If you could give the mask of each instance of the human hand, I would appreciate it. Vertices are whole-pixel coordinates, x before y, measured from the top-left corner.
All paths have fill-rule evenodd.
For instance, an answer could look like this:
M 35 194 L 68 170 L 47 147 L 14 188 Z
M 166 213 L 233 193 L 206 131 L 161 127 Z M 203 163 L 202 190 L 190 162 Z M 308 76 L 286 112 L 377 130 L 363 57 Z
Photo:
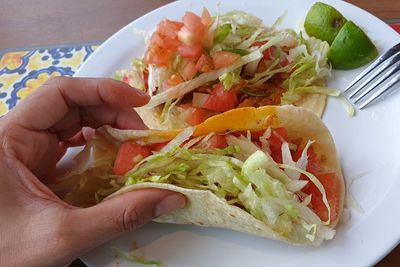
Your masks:
M 0 266 L 56 266 L 66 264 L 80 255 L 125 231 L 135 229 L 154 218 L 184 206 L 186 201 L 183 195 L 166 190 L 152 189 L 145 189 L 127 193 L 89 208 L 77 208 L 64 203 L 42 183 L 50 179 L 56 168 L 56 164 L 65 153 L 67 147 L 85 144 L 88 133 L 82 128 L 86 126 L 96 128 L 106 124 L 122 129 L 131 128 L 142 129 L 146 127 L 140 118 L 132 108 L 146 104 L 149 99 L 147 95 L 123 83 L 109 79 L 64 78 L 51 79 L 0 120 L 0 251 Z

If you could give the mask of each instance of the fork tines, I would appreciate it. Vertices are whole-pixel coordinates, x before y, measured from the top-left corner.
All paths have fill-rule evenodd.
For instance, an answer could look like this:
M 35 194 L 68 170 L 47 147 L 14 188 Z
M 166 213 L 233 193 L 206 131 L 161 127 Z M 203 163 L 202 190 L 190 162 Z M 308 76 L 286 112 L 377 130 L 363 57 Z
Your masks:
M 376 60 L 353 80 L 344 90 L 345 95 L 348 95 L 349 99 L 353 101 L 354 104 L 360 104 L 359 108 L 361 109 L 365 107 L 385 92 L 393 87 L 400 79 L 400 43 L 390 49 Z

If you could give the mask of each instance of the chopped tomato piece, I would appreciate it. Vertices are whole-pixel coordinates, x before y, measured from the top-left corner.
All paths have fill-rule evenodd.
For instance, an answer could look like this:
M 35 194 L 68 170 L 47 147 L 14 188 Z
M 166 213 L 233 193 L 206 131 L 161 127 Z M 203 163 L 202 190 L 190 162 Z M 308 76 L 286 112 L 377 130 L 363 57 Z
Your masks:
M 284 56 L 280 63 L 282 67 L 284 67 L 290 64 L 291 63 L 288 58 L 287 56 Z
M 151 44 L 145 53 L 144 58 L 144 62 L 147 64 L 154 64 L 158 66 L 168 66 L 170 62 L 171 56 L 171 52 L 165 49 L 160 46 L 155 44 Z
M 268 60 L 270 60 L 274 58 L 274 53 L 275 49 L 273 46 L 268 48 L 263 52 L 263 59 Z M 252 44 L 252 47 L 259 47 L 268 42 L 266 41 L 257 41 Z
M 183 22 L 184 26 L 182 27 L 178 33 L 178 39 L 183 43 L 186 45 L 191 46 L 195 44 L 201 44 L 204 38 L 206 33 L 206 29 L 204 24 L 202 23 L 202 19 L 198 16 L 195 14 L 191 12 L 186 12 L 183 18 Z
M 179 74 L 172 74 L 170 78 L 163 83 L 163 88 L 168 88 L 173 87 L 183 82 L 183 80 Z
M 203 24 L 207 27 L 209 27 L 212 23 L 212 18 L 207 8 L 204 7 L 202 13 L 201 20 Z
M 151 44 L 156 45 L 157 45 L 171 51 L 176 51 L 176 50 L 180 44 L 180 42 L 177 37 L 178 37 L 178 33 L 180 29 L 183 25 L 182 23 L 171 21 L 167 19 L 164 19 L 158 26 L 156 31 L 152 36 L 150 40 Z
M 146 146 L 142 146 L 136 143 L 131 141 L 123 142 L 120 147 L 115 161 L 113 170 L 114 174 L 119 175 L 123 175 L 133 168 L 139 161 L 148 156 L 152 154 L 150 148 Z
M 213 65 L 212 60 L 209 56 L 204 53 L 200 56 L 200 57 L 195 66 L 197 70 L 204 73 L 204 72 L 208 72 L 212 70 L 213 69 Z
M 278 127 L 280 128 L 276 128 L 272 129 L 271 135 L 269 139 L 268 140 L 270 146 L 271 154 L 271 155 L 275 162 L 280 163 L 282 163 L 282 153 L 281 146 L 282 148 L 282 143 L 288 140 L 288 135 L 286 129 L 282 127 Z
M 213 34 L 215 30 L 214 30 L 211 32 L 208 30 L 212 24 L 213 22 L 212 18 L 207 8 L 203 8 L 202 17 L 202 23 L 205 25 L 206 29 L 203 41 L 203 45 L 207 48 L 211 48 L 213 44 L 214 38 L 214 34 Z
M 208 141 L 206 146 L 208 147 L 206 148 L 217 148 L 222 149 L 227 147 L 228 145 L 227 140 L 225 135 L 213 135 Z
M 263 53 L 263 58 L 266 60 L 270 60 L 274 58 L 274 47 L 270 47 L 266 49 Z
M 220 112 L 224 112 L 237 107 L 238 103 L 236 90 L 225 90 L 223 84 L 219 83 L 214 89 L 204 104 L 204 108 L 206 108 L 210 110 Z
M 265 130 L 258 130 L 260 131 L 255 131 L 251 132 L 251 135 L 252 139 L 256 140 L 260 138 L 265 132 Z
M 221 51 L 214 53 L 212 56 L 213 64 L 215 68 L 215 69 L 219 69 L 232 65 L 236 60 L 240 58 L 240 55 L 227 51 Z
M 184 58 L 196 59 L 196 60 L 201 56 L 202 50 L 202 45 L 199 43 L 192 45 L 188 45 L 182 44 L 178 47 L 178 51 L 180 55 Z
M 258 47 L 263 45 L 268 42 L 266 41 L 256 41 L 250 46 L 253 47 Z
M 194 126 L 199 124 L 206 120 L 208 117 L 208 113 L 205 109 L 201 108 L 196 108 L 192 107 L 194 110 L 185 120 L 189 125 Z
M 185 80 L 189 80 L 193 78 L 197 72 L 194 61 L 190 60 L 187 60 L 182 66 L 181 73 L 183 77 Z
M 181 22 L 165 19 L 161 21 L 157 28 L 157 31 L 166 37 L 170 39 L 172 39 L 177 38 L 177 34 L 179 30 L 183 27 L 183 23 Z
M 335 173 L 324 173 L 322 174 L 317 174 L 315 175 L 324 187 L 329 205 L 331 210 L 331 221 L 335 221 L 339 213 L 340 195 L 340 183 L 338 177 Z M 328 211 L 322 199 L 322 194 L 315 185 L 310 181 L 302 190 L 304 193 L 312 195 L 310 206 L 316 213 L 322 221 L 327 221 L 328 217 Z M 301 179 L 308 180 L 308 178 L 302 175 Z
M 202 22 L 202 18 L 192 12 L 186 12 L 184 16 L 183 17 L 183 21 L 184 27 L 185 27 L 194 35 L 198 38 L 201 39 L 204 37 L 205 30 L 205 26 Z

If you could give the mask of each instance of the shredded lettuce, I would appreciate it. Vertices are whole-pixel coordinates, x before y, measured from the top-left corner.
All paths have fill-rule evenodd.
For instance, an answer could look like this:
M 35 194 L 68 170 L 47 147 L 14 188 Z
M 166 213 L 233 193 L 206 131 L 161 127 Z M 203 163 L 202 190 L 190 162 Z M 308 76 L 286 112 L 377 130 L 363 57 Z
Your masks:
M 229 24 L 225 24 L 218 26 L 216 29 L 214 38 L 214 42 L 219 43 L 223 42 L 224 40 L 229 34 L 232 29 L 232 26 Z
M 190 127 L 185 129 L 179 134 L 163 148 L 160 152 L 161 153 L 163 153 L 171 151 L 177 147 L 178 147 L 187 140 L 191 137 L 194 131 L 194 128 Z
M 228 90 L 230 89 L 241 81 L 241 75 L 240 77 L 241 68 L 237 68 L 237 69 L 231 71 L 223 74 L 223 75 L 219 77 L 220 82 L 222 82 L 224 87 L 224 90 Z
M 256 30 L 250 37 L 246 39 L 235 48 L 239 49 L 246 49 L 250 48 L 250 47 L 263 30 L 261 27 L 260 29 Z
M 268 225 L 278 233 L 296 242 L 316 244 L 330 236 L 317 215 L 308 206 L 307 202 L 301 202 L 295 193 L 303 188 L 308 182 L 301 180 L 293 180 L 285 173 L 286 169 L 294 170 L 299 173 L 304 173 L 308 176 L 312 175 L 305 171 L 289 165 L 275 163 L 269 154 L 265 153 L 250 140 L 245 137 L 237 137 L 227 134 L 228 147 L 224 149 L 207 149 L 207 142 L 214 134 L 198 137 L 186 142 L 193 133 L 193 129 L 189 128 L 172 140 L 161 151 L 142 160 L 126 176 L 126 185 L 136 184 L 146 182 L 168 183 L 187 188 L 201 190 L 209 190 L 217 196 L 242 207 L 255 217 Z M 320 189 L 321 184 L 311 177 L 310 179 Z M 304 159 L 300 158 L 297 164 L 304 165 Z M 323 187 L 321 191 L 324 196 L 325 194 Z
M 230 24 L 232 25 L 232 29 L 237 30 L 235 29 L 239 26 L 245 26 L 249 27 L 251 24 L 251 27 L 256 28 L 260 28 L 264 25 L 262 25 L 262 20 L 258 18 L 257 17 L 242 11 L 235 10 L 230 12 L 229 12 L 219 16 L 220 23 L 223 24 Z
M 161 104 L 165 103 L 169 100 L 176 99 L 183 96 L 188 93 L 194 90 L 200 86 L 208 82 L 213 81 L 217 79 L 225 73 L 226 73 L 241 67 L 246 64 L 250 62 L 258 59 L 262 57 L 262 53 L 258 50 L 240 58 L 230 66 L 225 68 L 206 73 L 201 74 L 197 77 L 191 80 L 181 83 L 174 87 L 172 87 L 167 90 L 162 92 L 151 98 L 150 102 L 145 106 L 148 108 L 152 108 Z
M 282 160 L 283 164 L 288 165 L 299 168 L 300 169 L 305 170 L 308 163 L 308 158 L 307 153 L 309 148 L 313 142 L 309 140 L 304 148 L 300 157 L 297 162 L 293 161 L 290 149 L 289 150 L 289 145 L 286 141 L 282 143 L 281 152 L 282 150 Z M 291 169 L 285 169 L 286 174 L 292 179 L 297 181 L 300 177 L 301 173 L 295 170 Z
M 160 261 L 152 260 L 147 260 L 142 257 L 139 256 L 134 254 L 134 252 L 127 252 L 120 249 L 116 247 L 112 247 L 112 250 L 116 257 L 122 257 L 135 263 L 141 264 L 144 265 L 154 265 L 158 267 L 163 267 L 162 263 Z
M 321 193 L 323 202 L 326 207 L 328 211 L 328 219 L 325 223 L 324 221 L 324 225 L 329 225 L 330 223 L 331 211 L 330 206 L 328 202 L 325 189 L 319 180 L 312 174 L 311 173 L 301 169 L 300 168 L 285 164 L 277 164 L 282 168 L 292 170 L 294 170 L 298 172 L 307 176 L 310 180 L 318 189 Z
M 149 70 L 149 74 L 148 83 L 149 87 L 148 92 L 150 96 L 154 95 L 158 88 L 158 92 L 162 92 L 162 86 L 163 82 L 167 80 L 171 75 L 171 71 L 164 67 L 160 68 L 150 64 L 148 68 Z M 172 100 L 174 99 L 169 99 Z

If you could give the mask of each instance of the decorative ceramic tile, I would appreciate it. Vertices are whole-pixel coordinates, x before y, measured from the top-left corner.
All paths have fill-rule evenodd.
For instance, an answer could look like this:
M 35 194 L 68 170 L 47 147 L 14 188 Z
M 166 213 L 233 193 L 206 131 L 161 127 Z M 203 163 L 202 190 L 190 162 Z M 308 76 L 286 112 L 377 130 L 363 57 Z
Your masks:
M 0 59 L 0 116 L 5 114 L 16 105 L 19 101 L 23 99 L 51 77 L 56 76 L 72 76 L 79 67 L 93 52 L 98 47 L 93 45 L 84 45 L 80 46 L 63 47 L 10 52 L 5 53 Z

